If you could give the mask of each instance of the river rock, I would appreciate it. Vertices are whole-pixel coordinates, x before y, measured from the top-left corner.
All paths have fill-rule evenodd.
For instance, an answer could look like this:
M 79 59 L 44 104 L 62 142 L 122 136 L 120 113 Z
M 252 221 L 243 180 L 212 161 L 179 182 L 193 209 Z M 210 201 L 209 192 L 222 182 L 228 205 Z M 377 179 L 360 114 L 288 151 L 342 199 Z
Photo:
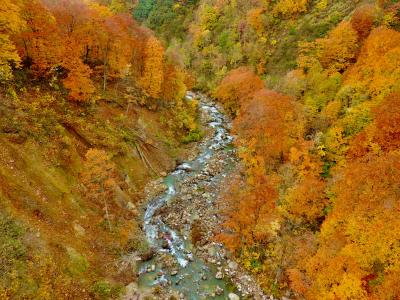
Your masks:
M 125 294 L 127 297 L 131 297 L 135 295 L 138 290 L 138 286 L 136 282 L 133 282 L 129 284 L 125 287 Z
M 135 211 L 137 210 L 135 205 L 130 201 L 129 200 L 126 204 L 126 208 L 131 211 Z
M 177 170 L 182 170 L 188 172 L 192 171 L 193 169 L 188 163 L 184 163 L 180 165 L 177 168 Z
M 175 269 L 171 271 L 170 275 L 172 276 L 176 276 L 178 274 L 178 270 Z
M 220 280 L 224 278 L 224 277 L 223 273 L 219 271 L 218 273 L 217 271 L 215 278 Z
M 144 262 L 148 261 L 152 259 L 155 253 L 154 249 L 152 248 L 149 249 L 145 252 L 141 253 L 140 257 L 143 262 Z
M 162 244 L 162 248 L 165 249 L 170 249 L 170 246 L 168 242 L 169 241 L 163 240 Z
M 221 287 L 217 286 L 215 292 L 216 295 L 221 296 L 224 292 L 224 291 Z
M 192 194 L 188 194 L 184 196 L 185 198 L 183 200 L 189 201 L 193 199 L 193 195 Z
M 210 245 L 207 250 L 209 255 L 211 256 L 215 256 L 216 254 L 216 250 L 214 246 Z
M 84 236 L 85 234 L 85 230 L 82 226 L 75 222 L 74 221 L 73 227 L 75 231 L 76 235 L 80 236 Z
M 240 297 L 234 293 L 229 293 L 228 298 L 230 300 L 240 300 Z

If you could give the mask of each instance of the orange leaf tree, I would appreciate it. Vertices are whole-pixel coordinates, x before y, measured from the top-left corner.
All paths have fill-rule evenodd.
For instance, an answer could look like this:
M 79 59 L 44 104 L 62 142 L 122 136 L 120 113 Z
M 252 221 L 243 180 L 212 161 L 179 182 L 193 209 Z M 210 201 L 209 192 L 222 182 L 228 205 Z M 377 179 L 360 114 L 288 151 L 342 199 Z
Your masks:
M 26 29 L 17 38 L 19 50 L 24 61 L 25 66 L 29 67 L 35 77 L 48 77 L 54 73 L 55 67 L 60 66 L 64 50 L 64 43 L 61 38 L 55 17 L 53 15 L 45 5 L 39 0 L 34 0 L 32 1 L 24 1 L 22 12 L 22 15 L 27 24 Z
M 317 56 L 323 67 L 331 71 L 336 71 L 340 72 L 346 70 L 351 64 L 355 62 L 358 47 L 357 42 L 357 34 L 349 22 L 342 22 L 328 34 L 326 38 L 316 40 L 317 48 Z
M 378 154 L 383 151 L 386 152 L 398 149 L 400 148 L 400 95 L 396 93 L 387 96 L 383 102 L 373 110 L 374 120 L 365 130 L 355 137 L 350 146 L 349 153 L 348 152 L 349 158 L 362 157 L 368 154 Z
M 316 254 L 306 265 L 306 272 L 310 286 L 305 296 L 309 298 L 365 299 L 368 293 L 374 293 L 376 297 L 392 295 L 388 298 L 395 298 L 400 296 L 398 289 L 388 291 L 384 290 L 384 286 L 394 286 L 400 269 L 400 246 L 398 239 L 400 232 L 400 222 L 398 216 L 400 205 L 398 192 L 400 173 L 400 152 L 397 150 L 378 157 L 371 157 L 366 160 L 357 160 L 348 164 L 332 188 L 333 206 L 332 211 L 322 226 L 320 237 L 320 246 Z
M 377 15 L 376 7 L 374 5 L 370 4 L 366 4 L 361 6 L 356 9 L 352 17 L 351 22 L 352 27 L 355 29 L 361 39 L 365 39 L 369 34 L 372 29 L 374 22 L 375 19 Z
M 224 105 L 224 107 L 229 114 L 234 117 L 237 115 L 242 104 L 248 101 L 252 98 L 255 92 L 262 89 L 264 85 L 263 81 L 253 72 L 249 69 L 245 67 L 240 67 L 240 68 L 230 71 L 227 75 L 222 81 L 216 90 L 215 95 L 218 100 Z
M 252 99 L 243 105 L 238 116 L 234 122 L 234 132 L 238 134 L 237 145 L 249 150 L 262 157 L 265 163 L 265 167 L 271 169 L 278 163 L 285 161 L 288 157 L 289 151 L 292 146 L 301 139 L 303 134 L 304 122 L 300 106 L 290 97 L 280 94 L 276 92 L 263 89 L 256 93 Z
M 225 210 L 224 214 L 227 219 L 223 225 L 223 230 L 219 237 L 231 251 L 238 251 L 244 248 L 253 248 L 262 247 L 265 243 L 274 233 L 271 229 L 271 223 L 277 220 L 277 216 L 274 212 L 275 204 L 278 194 L 269 182 L 265 176 L 259 176 L 254 186 L 243 187 L 238 181 L 231 185 L 232 189 L 225 194 L 224 201 Z
M 397 67 L 400 63 L 400 33 L 394 30 L 383 27 L 380 27 L 373 30 L 365 41 L 356 64 L 349 69 L 346 77 L 345 84 L 360 84 L 368 92 L 373 96 L 378 96 L 383 97 L 398 89 L 400 81 L 400 68 Z

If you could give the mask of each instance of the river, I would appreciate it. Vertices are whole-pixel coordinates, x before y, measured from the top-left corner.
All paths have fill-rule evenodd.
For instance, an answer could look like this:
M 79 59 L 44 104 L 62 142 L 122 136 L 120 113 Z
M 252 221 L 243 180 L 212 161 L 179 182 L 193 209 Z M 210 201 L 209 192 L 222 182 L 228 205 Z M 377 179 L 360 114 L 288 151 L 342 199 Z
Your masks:
M 206 96 L 188 93 L 186 101 L 192 101 L 195 96 L 199 102 L 199 110 L 203 127 L 210 132 L 199 145 L 200 151 L 195 158 L 180 165 L 163 180 L 167 190 L 148 202 L 144 215 L 144 223 L 143 227 L 150 245 L 156 252 L 155 257 L 149 261 L 142 263 L 140 267 L 139 288 L 144 289 L 158 286 L 162 290 L 174 291 L 180 298 L 193 300 L 202 299 L 238 299 L 240 294 L 229 278 L 229 276 L 220 276 L 221 268 L 204 260 L 195 254 L 195 249 L 191 242 L 190 233 L 191 222 L 198 218 L 198 212 L 192 210 L 187 220 L 181 220 L 182 224 L 176 224 L 175 228 L 181 226 L 182 230 L 173 229 L 165 220 L 160 210 L 168 206 L 173 207 L 176 199 L 182 198 L 185 193 L 184 187 L 198 190 L 202 187 L 220 183 L 226 175 L 224 170 L 233 164 L 235 153 L 231 146 L 233 139 L 229 132 L 230 121 L 221 111 L 216 103 Z M 221 171 L 216 174 L 206 171 L 209 167 L 210 161 L 221 155 L 225 158 L 218 160 L 222 166 Z M 216 194 L 203 199 L 211 204 L 216 201 Z M 173 267 L 165 267 L 172 260 Z

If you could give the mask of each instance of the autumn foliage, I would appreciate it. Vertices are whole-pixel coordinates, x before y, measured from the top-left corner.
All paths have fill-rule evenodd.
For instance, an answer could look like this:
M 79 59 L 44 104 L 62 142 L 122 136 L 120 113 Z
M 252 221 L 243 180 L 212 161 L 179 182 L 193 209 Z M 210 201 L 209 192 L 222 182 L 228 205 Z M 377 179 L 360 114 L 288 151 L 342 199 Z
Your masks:
M 2 182 L 9 163 L 12 177 L 19 167 L 5 160 L 0 171 L 1 197 L 26 188 L 29 192 L 26 197 L 15 197 L 11 202 L 27 208 L 38 224 L 63 226 L 97 220 L 106 231 L 86 223 L 86 231 L 96 234 L 95 239 L 87 238 L 89 246 L 110 257 L 122 249 L 112 237 L 121 229 L 125 207 L 117 196 L 124 197 L 122 173 L 117 172 L 124 163 L 120 153 L 136 145 L 132 124 L 132 105 L 144 105 L 152 109 L 163 108 L 163 115 L 158 119 L 172 134 L 185 133 L 182 142 L 197 140 L 203 136 L 196 121 L 197 101 L 184 101 L 187 88 L 199 88 L 211 93 L 232 118 L 233 141 L 240 163 L 226 179 L 220 201 L 221 228 L 217 228 L 217 240 L 223 242 L 236 260 L 255 276 L 265 292 L 278 298 L 303 299 L 400 299 L 400 191 L 400 5 L 398 1 L 294 0 L 242 0 L 158 1 L 2 0 L 0 8 L 0 100 L 1 132 L 2 142 L 13 150 L 38 144 L 50 146 L 45 150 L 52 154 L 51 140 L 60 139 L 60 145 L 71 148 L 71 140 L 77 140 L 76 161 L 80 163 L 77 178 L 79 195 L 65 195 L 66 185 L 54 178 L 54 189 L 61 194 L 59 206 L 66 219 L 43 217 L 53 212 L 54 206 L 46 212 L 38 210 L 32 200 L 38 198 L 46 209 L 54 197 L 41 197 L 41 190 L 29 190 L 36 182 L 27 180 L 10 187 Z M 64 287 L 53 262 L 29 258 L 39 269 L 27 268 L 44 287 L 40 288 L 39 298 L 47 299 L 52 288 L 58 298 L 63 297 Z M 71 281 L 64 289 L 72 298 L 90 298 L 87 288 L 74 295 L 76 281 Z M 14 277 L 6 290 L 0 289 L 0 297 L 12 297 L 13 283 L 20 274 L 9 274 Z M 202 238 L 202 227 L 194 224 L 192 232 L 194 243 Z M 110 94 L 119 95 L 114 104 L 122 109 L 98 107 L 111 100 Z M 25 142 L 43 131 L 49 132 L 47 139 Z M 155 35 L 132 18 L 132 13 L 156 31 Z M 52 95 L 35 100 L 41 88 Z M 66 207 L 80 211 L 70 218 Z M 95 124 L 92 128 L 86 121 L 90 114 Z M 87 220 L 78 218 L 83 210 L 88 214 Z M 125 230 L 117 241 L 128 240 Z M 54 239 L 56 251 L 60 253 L 59 240 Z M 95 136 L 100 125 L 104 135 Z M 33 239 L 35 234 L 30 233 L 22 239 Z M 21 123 L 22 115 L 28 115 L 26 123 Z M 114 159 L 106 150 L 113 149 Z M 4 251 L 0 261 L 11 251 Z M 172 144 L 168 137 L 163 143 Z M 48 167 L 46 175 L 54 171 Z M 54 169 L 64 169 L 54 164 Z
M 318 58 L 322 66 L 332 71 L 344 71 L 350 64 L 354 62 L 357 54 L 357 35 L 349 22 L 342 22 L 332 31 L 329 34 L 326 38 L 320 39 L 316 41 L 318 50 Z
M 364 5 L 357 8 L 352 17 L 351 22 L 352 27 L 356 30 L 361 40 L 367 37 L 372 29 L 376 16 L 377 13 L 374 5 L 368 4 L 370 5 Z
M 275 222 L 277 216 L 273 214 L 277 197 L 277 192 L 265 176 L 259 176 L 256 184 L 245 187 L 238 185 L 229 193 L 226 194 L 224 199 L 226 207 L 226 213 L 228 218 L 224 225 L 226 232 L 218 236 L 227 246 L 231 251 L 239 251 L 243 248 L 261 247 L 269 238 L 275 234 L 272 230 L 268 231 L 268 227 Z
M 239 113 L 238 117 L 234 122 L 234 131 L 238 134 L 239 138 L 237 142 L 239 146 L 244 146 L 250 151 L 259 155 L 262 157 L 267 166 L 273 166 L 274 164 L 283 162 L 288 159 L 289 149 L 301 138 L 303 131 L 303 122 L 301 113 L 298 106 L 291 97 L 272 91 L 262 89 L 254 95 L 254 97 L 244 104 Z
M 247 14 L 247 22 L 251 25 L 258 35 L 262 36 L 263 35 L 265 30 L 264 25 L 265 27 L 263 17 L 264 9 L 262 8 L 257 8 L 250 10 Z
M 314 257 L 310 258 L 306 270 L 310 284 L 304 296 L 314 299 L 319 297 L 328 298 L 342 298 L 363 299 L 370 293 L 380 299 L 383 295 L 399 296 L 393 280 L 398 274 L 398 266 L 400 262 L 398 255 L 400 249 L 397 242 L 399 223 L 397 216 L 399 207 L 398 196 L 396 191 L 400 174 L 399 155 L 398 150 L 372 159 L 367 162 L 355 161 L 349 164 L 340 176 L 340 180 L 334 184 L 332 191 L 335 195 L 334 209 L 321 228 L 320 247 Z M 390 290 L 383 290 L 386 285 Z M 381 281 L 376 285 L 371 283 Z M 331 272 L 324 272 L 328 268 Z
M 21 17 L 21 8 L 12 2 L 14 1 L 4 0 L 0 8 L 0 81 L 8 80 L 12 78 L 12 66 L 19 66 L 20 60 L 21 60 L 17 53 L 15 44 L 12 41 L 12 36 L 20 32 L 25 27 L 25 23 Z
M 44 79 L 59 83 L 67 90 L 69 99 L 80 102 L 90 100 L 99 88 L 106 92 L 108 83 L 121 79 L 128 79 L 136 83 L 142 89 L 145 96 L 155 99 L 161 97 L 162 88 L 164 80 L 164 67 L 166 60 L 162 44 L 147 30 L 141 27 L 122 9 L 113 9 L 114 5 L 108 6 L 94 2 L 70 1 L 43 1 L 39 0 L 27 1 L 21 1 L 14 3 L 6 1 L 0 10 L 1 40 L 0 62 L 2 81 L 11 78 L 13 69 L 20 67 L 26 69 L 34 80 Z M 186 78 L 182 76 L 177 79 L 181 82 L 173 86 L 182 85 Z
M 308 222 L 314 222 L 323 216 L 324 210 L 328 203 L 327 199 L 324 193 L 326 186 L 325 182 L 316 176 L 307 176 L 299 181 L 296 185 L 289 190 L 286 197 L 284 206 L 288 213 L 293 216 L 292 219 Z
M 309 0 L 279 0 L 274 7 L 274 13 L 278 15 L 280 14 L 287 17 L 301 13 L 303 13 L 307 11 L 307 7 Z
M 226 220 L 218 237 L 247 269 L 255 274 L 265 290 L 276 295 L 290 294 L 293 299 L 399 299 L 400 293 L 397 282 L 400 275 L 399 220 L 400 137 L 399 56 L 399 32 L 392 27 L 378 25 L 378 7 L 365 5 L 356 9 L 350 21 L 343 21 L 321 38 L 301 43 L 298 59 L 298 69 L 289 72 L 280 88 L 290 93 L 292 97 L 280 92 L 262 89 L 247 95 L 245 84 L 229 85 L 238 73 L 228 73 L 217 89 L 218 99 L 223 103 L 228 99 L 238 106 L 233 126 L 242 167 L 220 200 Z M 249 13 L 256 31 L 257 10 Z M 279 1 L 275 7 L 291 2 Z M 245 89 L 234 88 L 240 85 Z
M 144 64 L 142 74 L 143 74 L 140 80 L 140 84 L 143 88 L 146 93 L 151 97 L 156 98 L 160 95 L 162 87 L 163 77 L 163 59 L 164 52 L 163 48 L 161 44 L 156 38 L 152 37 L 147 41 L 145 45 L 144 58 Z
M 361 84 L 363 88 L 367 89 L 370 94 L 375 95 L 380 95 L 385 96 L 393 90 L 398 88 L 400 76 L 398 65 L 400 58 L 400 48 L 399 44 L 400 40 L 400 33 L 395 30 L 387 28 L 382 26 L 373 30 L 365 41 L 356 64 L 348 73 L 346 77 L 346 82 L 353 84 Z
M 370 154 L 378 154 L 382 152 L 387 152 L 398 149 L 400 148 L 400 95 L 396 93 L 397 94 L 392 94 L 386 97 L 384 101 L 372 111 L 375 117 L 373 122 L 362 132 L 354 138 L 348 153 L 352 157 L 361 157 Z
M 344 72 L 356 60 L 358 49 L 358 38 L 357 33 L 353 28 L 349 22 L 343 21 L 324 38 L 317 39 L 313 42 L 300 42 L 300 54 L 298 58 L 298 66 L 305 69 L 310 69 L 315 68 L 317 62 L 330 73 L 339 72 Z
M 216 97 L 224 106 L 228 113 L 236 117 L 238 113 L 241 106 L 248 101 L 253 97 L 254 93 L 263 88 L 264 84 L 261 79 L 257 76 L 252 71 L 244 67 L 243 67 L 233 70 L 226 76 L 218 87 L 215 93 Z

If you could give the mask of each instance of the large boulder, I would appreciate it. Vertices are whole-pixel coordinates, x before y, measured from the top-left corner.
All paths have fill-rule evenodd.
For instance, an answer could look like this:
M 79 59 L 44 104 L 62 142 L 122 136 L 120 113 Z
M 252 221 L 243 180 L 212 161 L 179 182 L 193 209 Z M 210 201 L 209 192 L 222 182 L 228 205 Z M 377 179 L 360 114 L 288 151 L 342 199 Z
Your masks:
M 240 300 L 240 297 L 234 293 L 229 293 L 228 298 L 230 300 Z

